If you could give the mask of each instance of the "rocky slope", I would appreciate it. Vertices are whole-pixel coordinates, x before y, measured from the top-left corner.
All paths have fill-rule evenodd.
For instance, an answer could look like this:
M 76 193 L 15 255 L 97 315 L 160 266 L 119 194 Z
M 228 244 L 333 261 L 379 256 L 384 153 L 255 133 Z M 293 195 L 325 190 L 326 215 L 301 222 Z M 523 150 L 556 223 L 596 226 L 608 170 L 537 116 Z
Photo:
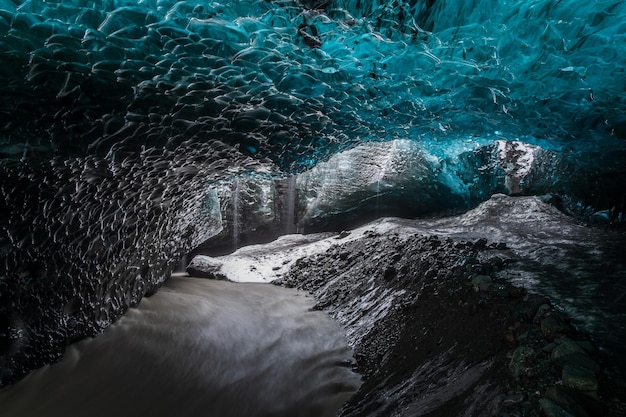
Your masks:
M 335 237 L 347 242 L 330 247 L 326 252 L 299 259 L 277 283 L 310 291 L 318 301 L 317 308 L 325 310 L 345 326 L 357 360 L 357 367 L 364 377 L 364 384 L 343 409 L 342 416 L 577 416 L 623 416 L 626 412 L 624 389 L 617 383 L 619 379 L 588 337 L 580 332 L 543 296 L 532 294 L 497 277 L 515 263 L 506 244 L 479 239 L 468 241 L 418 233 L 379 233 L 373 230 L 360 239 L 350 241 L 348 231 Z

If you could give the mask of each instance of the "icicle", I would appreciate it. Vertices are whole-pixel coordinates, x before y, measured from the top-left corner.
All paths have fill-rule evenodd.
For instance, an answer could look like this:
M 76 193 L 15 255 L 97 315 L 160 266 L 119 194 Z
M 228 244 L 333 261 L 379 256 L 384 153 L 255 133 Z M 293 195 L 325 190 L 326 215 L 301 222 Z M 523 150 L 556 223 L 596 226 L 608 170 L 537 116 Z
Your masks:
M 285 215 L 284 234 L 292 234 L 296 232 L 295 217 L 296 189 L 296 175 L 292 175 L 288 180 L 287 185 L 287 191 L 285 195 Z
M 238 249 L 239 241 L 239 235 L 240 231 L 239 216 L 240 216 L 239 209 L 239 179 L 235 179 L 234 189 L 231 196 L 232 212 L 233 222 L 232 220 L 233 238 L 233 242 L 234 250 Z
M 377 181 L 376 192 L 376 216 L 377 218 L 380 217 L 380 177 Z

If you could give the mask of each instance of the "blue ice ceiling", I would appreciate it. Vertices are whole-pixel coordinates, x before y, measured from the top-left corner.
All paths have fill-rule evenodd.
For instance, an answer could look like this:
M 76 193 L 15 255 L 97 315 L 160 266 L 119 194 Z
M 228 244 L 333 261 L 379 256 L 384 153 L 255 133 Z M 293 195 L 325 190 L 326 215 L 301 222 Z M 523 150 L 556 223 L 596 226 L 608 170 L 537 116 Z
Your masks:
M 481 138 L 495 135 L 541 142 L 550 148 L 609 149 L 626 136 L 625 97 L 625 6 L 620 1 L 334 1 L 302 2 L 324 8 L 310 11 L 294 1 L 179 2 L 169 1 L 5 1 L 1 3 L 3 118 L 3 154 L 21 157 L 30 153 L 86 155 L 128 154 L 146 148 L 171 148 L 218 139 L 246 154 L 268 157 L 284 168 L 301 168 L 361 141 L 400 139 L 443 142 L 469 136 Z
M 238 208 L 240 199 L 267 202 L 268 189 L 300 189 L 305 202 L 264 204 L 261 211 L 270 221 L 289 205 L 303 214 L 352 210 L 385 190 L 390 206 L 403 203 L 417 214 L 470 207 L 498 190 L 531 149 L 536 169 L 524 176 L 526 193 L 557 192 L 585 209 L 624 211 L 626 144 L 626 5 L 621 1 L 543 0 L 279 1 L 42 1 L 0 0 L 0 174 L 2 227 L 0 245 L 0 386 L 28 370 L 57 357 L 67 342 L 99 331 L 165 280 L 182 255 L 211 236 L 244 220 L 224 211 L 224 203 Z M 370 148 L 384 159 L 412 162 L 390 170 L 407 176 L 390 180 L 379 172 L 376 187 L 361 175 L 363 187 L 344 199 L 319 195 L 338 181 L 332 160 L 356 155 L 365 162 Z M 279 173 L 306 173 L 292 186 L 276 186 Z M 383 144 L 402 150 L 390 157 Z M 324 201 L 317 207 L 302 207 L 309 201 Z M 244 197 L 231 196 L 241 188 Z

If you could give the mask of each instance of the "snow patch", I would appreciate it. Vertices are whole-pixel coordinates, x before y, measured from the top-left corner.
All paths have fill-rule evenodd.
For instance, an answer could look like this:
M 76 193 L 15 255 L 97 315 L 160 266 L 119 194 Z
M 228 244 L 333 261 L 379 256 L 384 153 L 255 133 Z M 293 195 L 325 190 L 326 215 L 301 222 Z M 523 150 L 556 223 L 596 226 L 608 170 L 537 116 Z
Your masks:
M 272 242 L 265 244 L 252 245 L 240 248 L 231 254 L 217 257 L 198 255 L 193 258 L 187 269 L 191 275 L 207 275 L 217 279 L 224 279 L 236 282 L 255 282 L 259 283 L 270 282 L 282 277 L 298 259 L 322 253 L 336 245 L 360 239 L 367 235 L 395 232 L 401 237 L 407 237 L 415 233 L 416 229 L 409 227 L 400 219 L 388 218 L 382 218 L 371 223 L 348 232 L 344 231 L 340 233 L 321 233 L 305 235 L 299 234 L 284 235 Z

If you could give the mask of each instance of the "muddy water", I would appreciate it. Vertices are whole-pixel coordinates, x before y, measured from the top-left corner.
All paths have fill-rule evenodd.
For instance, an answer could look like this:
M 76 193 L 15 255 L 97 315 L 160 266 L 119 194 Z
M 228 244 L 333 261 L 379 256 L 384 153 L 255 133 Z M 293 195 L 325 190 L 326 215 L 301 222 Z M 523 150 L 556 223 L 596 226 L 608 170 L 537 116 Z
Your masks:
M 360 377 L 351 371 L 352 352 L 348 349 L 341 329 L 323 313 L 311 310 L 313 301 L 300 292 L 263 284 L 239 284 L 173 276 L 156 295 L 147 299 L 99 337 L 72 345 L 59 363 L 37 370 L 16 385 L 0 392 L 0 415 L 8 417 L 137 416 L 334 416 L 360 383 Z

